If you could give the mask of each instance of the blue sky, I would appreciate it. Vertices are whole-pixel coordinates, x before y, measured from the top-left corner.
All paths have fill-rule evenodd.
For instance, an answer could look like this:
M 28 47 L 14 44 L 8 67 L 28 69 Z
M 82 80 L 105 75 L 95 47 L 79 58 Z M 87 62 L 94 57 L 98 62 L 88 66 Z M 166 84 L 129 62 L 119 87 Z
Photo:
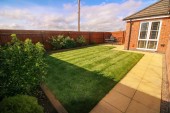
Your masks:
M 77 30 L 77 0 L 0 0 L 0 29 L 28 29 L 59 30 Z M 81 0 L 81 30 L 84 31 L 114 31 L 121 30 L 125 29 L 125 22 L 122 21 L 123 18 L 159 0 L 124 0 Z
M 5 6 L 3 5 L 10 6 L 19 7 L 23 7 L 31 5 L 47 6 L 49 6 L 56 7 L 54 6 L 60 7 L 63 5 L 61 4 L 73 3 L 71 4 L 76 4 L 77 2 L 77 0 L 1 0 L 0 2 L 0 6 Z M 81 3 L 85 5 L 97 5 L 105 3 L 122 3 L 128 0 L 81 0 Z M 147 4 L 145 5 L 153 3 L 156 1 L 159 1 L 157 0 L 147 0 Z M 139 1 L 146 2 L 146 0 L 136 0 L 134 1 Z
M 54 5 L 60 6 L 60 4 L 69 3 L 75 3 L 78 1 L 76 0 L 1 0 L 1 5 L 11 5 L 9 4 L 16 6 L 27 5 L 27 3 L 35 4 L 40 5 L 49 5 L 56 6 Z M 125 1 L 126 0 L 81 0 L 81 2 L 83 2 L 85 4 L 91 5 L 95 5 L 100 4 L 105 2 L 106 3 L 113 3 L 111 2 L 117 3 L 121 3 Z

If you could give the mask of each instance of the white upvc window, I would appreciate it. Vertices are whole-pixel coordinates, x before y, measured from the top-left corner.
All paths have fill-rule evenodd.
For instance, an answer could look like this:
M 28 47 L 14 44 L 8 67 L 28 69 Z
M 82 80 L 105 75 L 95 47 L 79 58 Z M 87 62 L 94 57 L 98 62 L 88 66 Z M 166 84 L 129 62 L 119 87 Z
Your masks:
M 157 50 L 159 38 L 161 27 L 162 22 L 160 20 L 158 21 L 151 21 L 141 22 L 140 27 L 138 39 L 138 44 L 136 45 L 138 45 L 137 49 L 148 50 L 156 51 Z

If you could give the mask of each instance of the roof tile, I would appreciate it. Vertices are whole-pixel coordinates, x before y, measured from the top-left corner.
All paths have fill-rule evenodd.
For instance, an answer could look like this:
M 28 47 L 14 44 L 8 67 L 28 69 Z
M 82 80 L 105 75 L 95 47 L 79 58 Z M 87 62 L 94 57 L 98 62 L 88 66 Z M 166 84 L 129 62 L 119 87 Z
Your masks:
M 122 20 L 127 20 L 141 18 L 145 17 L 158 16 L 165 15 L 169 15 L 168 11 L 169 13 L 170 0 L 161 0 L 151 5 L 140 11 L 125 18 Z

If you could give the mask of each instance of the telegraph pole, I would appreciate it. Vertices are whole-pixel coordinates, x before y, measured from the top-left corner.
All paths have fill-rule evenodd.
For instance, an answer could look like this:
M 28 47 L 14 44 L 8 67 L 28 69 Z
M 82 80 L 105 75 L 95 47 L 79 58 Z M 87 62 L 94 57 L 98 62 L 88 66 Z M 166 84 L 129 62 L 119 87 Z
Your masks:
M 78 0 L 78 31 L 80 31 L 80 0 Z

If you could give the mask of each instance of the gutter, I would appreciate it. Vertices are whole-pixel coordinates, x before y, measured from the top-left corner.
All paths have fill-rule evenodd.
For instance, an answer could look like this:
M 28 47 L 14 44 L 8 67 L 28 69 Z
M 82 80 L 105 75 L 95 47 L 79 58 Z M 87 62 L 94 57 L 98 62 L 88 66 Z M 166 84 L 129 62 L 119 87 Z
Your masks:
M 130 20 L 130 28 L 128 41 L 128 45 L 127 50 L 129 50 L 130 42 L 131 35 L 132 27 L 132 23 L 133 25 L 132 20 Z
M 125 20 L 125 21 L 129 22 L 130 20 L 135 21 L 139 21 L 137 20 L 141 21 L 139 20 L 144 20 L 157 19 L 170 17 L 169 13 L 170 15 L 170 7 L 169 10 L 168 15 L 166 14 L 167 15 L 163 14 L 165 15 L 160 15 L 147 17 L 133 18 Z

